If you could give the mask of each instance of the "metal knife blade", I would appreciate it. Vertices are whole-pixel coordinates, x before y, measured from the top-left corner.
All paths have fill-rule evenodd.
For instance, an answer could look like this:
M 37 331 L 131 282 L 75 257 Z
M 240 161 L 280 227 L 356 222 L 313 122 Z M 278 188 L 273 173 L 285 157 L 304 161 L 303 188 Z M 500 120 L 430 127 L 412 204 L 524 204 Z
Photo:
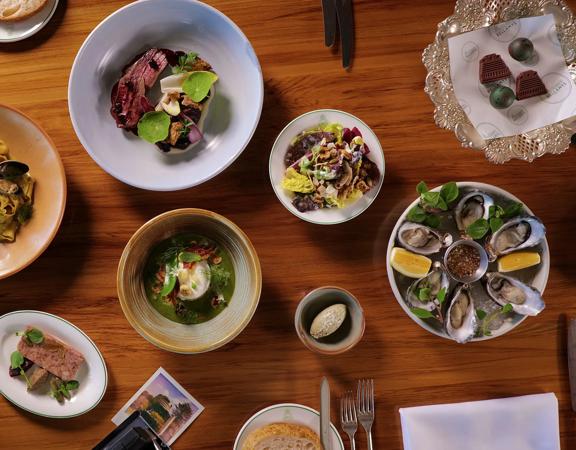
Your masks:
M 337 18 L 335 0 L 322 0 L 322 5 L 324 26 L 325 46 L 330 47 L 334 45 L 336 41 Z
M 352 0 L 335 0 L 340 33 L 342 52 L 342 64 L 345 69 L 350 67 L 352 60 L 354 44 L 354 21 Z
M 332 445 L 330 427 L 331 422 L 330 417 L 330 388 L 329 383 L 326 377 L 323 377 L 321 384 L 321 397 L 320 420 L 320 436 L 322 445 L 324 450 L 332 450 Z
M 568 361 L 570 389 L 571 398 L 572 410 L 576 412 L 576 319 L 570 319 L 568 323 L 568 340 L 567 344 L 568 354 Z

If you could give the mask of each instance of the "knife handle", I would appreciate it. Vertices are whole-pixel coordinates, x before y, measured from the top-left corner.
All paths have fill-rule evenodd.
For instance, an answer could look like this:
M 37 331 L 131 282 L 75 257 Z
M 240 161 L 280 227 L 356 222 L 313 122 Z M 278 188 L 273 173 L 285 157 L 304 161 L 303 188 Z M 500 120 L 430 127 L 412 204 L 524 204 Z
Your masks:
M 572 410 L 576 412 L 576 319 L 569 319 L 568 328 L 568 340 L 567 344 L 568 354 L 568 364 L 569 374 L 570 390 Z

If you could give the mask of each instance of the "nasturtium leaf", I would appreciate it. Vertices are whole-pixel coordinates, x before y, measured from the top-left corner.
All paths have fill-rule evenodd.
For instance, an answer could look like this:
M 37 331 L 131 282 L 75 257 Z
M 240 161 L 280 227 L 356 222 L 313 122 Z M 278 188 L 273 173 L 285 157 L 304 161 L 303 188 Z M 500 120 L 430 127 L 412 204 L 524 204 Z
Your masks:
M 466 232 L 472 239 L 480 239 L 484 237 L 489 230 L 490 226 L 487 220 L 482 218 L 477 220 L 467 227 Z
M 441 197 L 447 202 L 445 203 L 450 203 L 457 199 L 459 194 L 459 190 L 457 184 L 454 182 L 450 182 L 443 185 L 440 191 Z
M 420 308 L 410 308 L 411 312 L 416 316 L 419 318 L 424 319 L 429 318 L 433 318 L 434 316 L 430 311 Z
M 24 358 L 22 354 L 18 351 L 14 351 L 11 355 L 10 362 L 11 360 L 11 367 L 15 369 L 20 367 L 24 362 Z
M 202 258 L 199 254 L 191 252 L 181 252 L 179 255 L 179 259 L 180 261 L 189 263 L 192 262 L 198 262 L 202 260 Z
M 428 192 L 428 188 L 425 182 L 424 181 L 420 181 L 417 186 L 416 189 L 418 193 L 418 194 L 422 194 L 426 192 Z
M 144 114 L 140 120 L 139 120 L 137 128 L 138 136 L 147 141 L 153 144 L 168 138 L 171 120 L 169 115 L 163 111 L 152 111 Z
M 43 342 L 44 338 L 43 332 L 35 328 L 32 328 L 25 333 L 27 339 L 34 344 L 39 344 Z
M 190 73 L 183 83 L 182 88 L 188 97 L 189 97 L 195 102 L 200 102 L 207 96 L 213 84 L 218 80 L 218 76 L 212 72 L 206 71 L 198 71 Z

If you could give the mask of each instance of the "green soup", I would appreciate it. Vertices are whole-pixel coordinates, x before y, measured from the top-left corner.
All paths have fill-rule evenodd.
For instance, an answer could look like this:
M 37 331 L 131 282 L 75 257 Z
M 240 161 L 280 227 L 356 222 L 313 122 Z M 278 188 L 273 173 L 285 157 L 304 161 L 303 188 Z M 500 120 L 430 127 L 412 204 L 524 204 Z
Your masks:
M 144 279 L 146 295 L 155 309 L 166 318 L 179 323 L 188 324 L 196 324 L 205 322 L 215 317 L 226 308 L 232 297 L 234 291 L 235 279 L 234 267 L 230 256 L 226 250 L 214 241 L 199 235 L 189 234 L 180 234 L 164 241 L 153 248 L 145 267 Z

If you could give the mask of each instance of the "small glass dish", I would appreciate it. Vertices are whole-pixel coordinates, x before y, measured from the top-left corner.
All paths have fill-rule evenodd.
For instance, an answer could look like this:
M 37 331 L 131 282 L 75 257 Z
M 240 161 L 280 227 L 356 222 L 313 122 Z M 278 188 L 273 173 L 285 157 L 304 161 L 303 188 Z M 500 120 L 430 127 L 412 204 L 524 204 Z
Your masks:
M 468 284 L 480 280 L 484 275 L 488 269 L 489 261 L 488 256 L 484 248 L 476 242 L 472 240 L 463 239 L 455 242 L 449 246 L 445 253 L 443 262 L 447 272 L 453 279 L 459 282 Z M 457 248 L 462 246 L 467 246 L 477 250 L 480 258 L 478 266 L 473 275 L 461 277 L 454 273 L 450 268 L 448 261 L 449 255 Z

